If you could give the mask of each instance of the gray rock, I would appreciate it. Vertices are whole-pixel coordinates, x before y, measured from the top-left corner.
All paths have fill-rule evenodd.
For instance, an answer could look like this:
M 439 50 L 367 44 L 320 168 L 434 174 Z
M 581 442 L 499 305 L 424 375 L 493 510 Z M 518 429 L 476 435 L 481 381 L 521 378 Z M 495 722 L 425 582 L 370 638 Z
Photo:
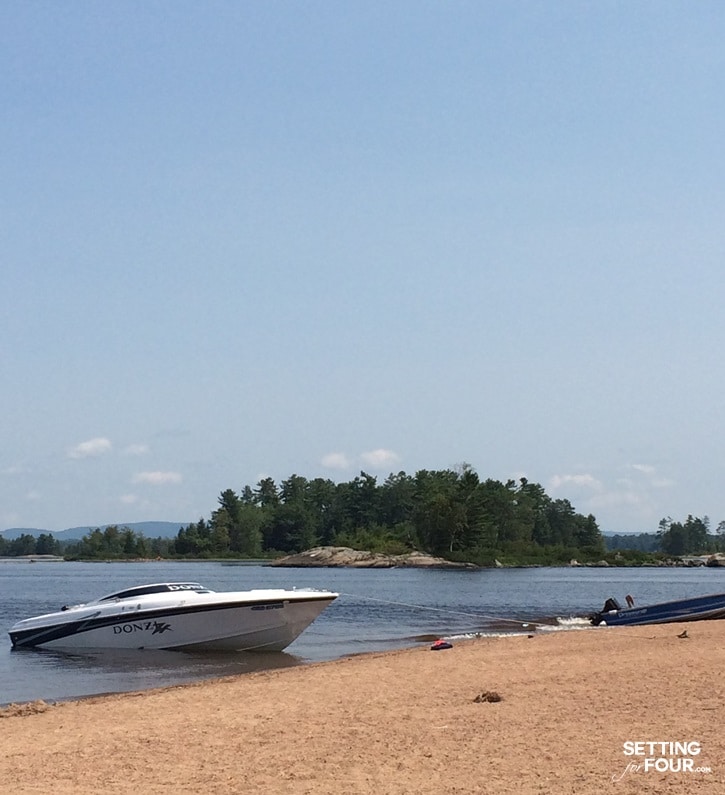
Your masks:
M 400 555 L 388 555 L 344 547 L 322 546 L 272 561 L 271 566 L 302 567 L 341 567 L 364 568 L 385 568 L 404 567 L 474 569 L 479 568 L 473 564 L 453 562 L 416 551 Z

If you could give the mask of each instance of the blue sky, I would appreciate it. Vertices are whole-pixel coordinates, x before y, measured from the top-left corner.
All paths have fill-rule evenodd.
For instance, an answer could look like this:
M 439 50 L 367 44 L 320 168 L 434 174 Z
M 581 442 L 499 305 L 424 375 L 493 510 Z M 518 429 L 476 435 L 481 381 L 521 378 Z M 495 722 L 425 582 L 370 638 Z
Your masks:
M 170 2 L 65 3 L 10 0 L 0 10 L 0 255 L 0 432 L 0 527 L 63 527 L 149 520 L 193 521 L 210 515 L 222 490 L 293 475 L 349 480 L 362 470 L 377 476 L 471 464 L 482 478 L 528 477 L 597 519 L 603 531 L 655 531 L 661 517 L 709 516 L 713 526 L 725 518 L 722 403 L 725 276 L 725 103 L 725 6 L 718 2 Z

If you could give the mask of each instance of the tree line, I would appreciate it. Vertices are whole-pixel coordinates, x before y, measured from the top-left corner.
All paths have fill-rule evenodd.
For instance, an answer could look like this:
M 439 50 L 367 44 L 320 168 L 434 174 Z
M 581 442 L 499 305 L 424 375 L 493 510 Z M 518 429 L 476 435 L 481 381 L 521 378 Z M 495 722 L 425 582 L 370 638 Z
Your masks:
M 24 535 L 11 540 L 0 537 L 0 556 L 51 554 L 83 559 L 269 557 L 297 552 L 320 545 L 334 545 L 397 554 L 418 550 L 455 560 L 466 560 L 489 566 L 495 559 L 510 563 L 565 563 L 574 558 L 584 562 L 605 557 L 605 543 L 594 516 L 579 514 L 567 499 L 552 499 L 541 486 L 526 479 L 502 481 L 480 478 L 472 467 L 466 464 L 456 469 L 391 474 L 382 482 L 363 471 L 351 481 L 338 483 L 320 478 L 310 480 L 295 474 L 277 484 L 271 477 L 237 491 L 225 489 L 210 517 L 180 528 L 176 537 L 151 539 L 126 527 L 113 526 L 91 530 L 79 541 L 58 541 L 52 534 Z M 725 520 L 712 534 L 709 519 L 690 516 L 683 522 L 662 518 L 657 534 L 621 535 L 606 538 L 606 549 L 678 556 L 725 551 Z
M 689 514 L 685 521 L 676 521 L 669 517 L 661 519 L 657 533 L 617 534 L 603 538 L 608 551 L 638 551 L 644 553 L 658 553 L 664 556 L 677 557 L 692 555 L 701 555 L 725 552 L 725 520 L 719 523 L 714 533 L 710 529 L 709 517 L 697 517 Z
M 6 539 L 0 536 L 0 557 L 11 557 L 49 555 L 88 559 L 117 559 L 163 557 L 174 557 L 173 539 L 157 538 L 151 539 L 126 527 L 111 525 L 102 530 L 98 528 L 88 532 L 82 539 L 59 540 L 51 533 L 42 533 L 36 536 L 26 532 L 14 539 Z
M 549 563 L 602 557 L 605 548 L 594 516 L 579 514 L 567 499 L 552 499 L 540 485 L 523 478 L 517 481 L 482 480 L 471 466 L 463 465 L 456 469 L 392 473 L 382 482 L 364 471 L 348 482 L 336 483 L 328 479 L 310 479 L 294 474 L 279 483 L 268 477 L 237 492 L 230 488 L 222 492 L 210 517 L 181 528 L 166 550 L 156 550 L 159 555 L 194 558 L 235 556 L 253 558 L 293 553 L 321 545 L 334 545 L 397 554 L 418 550 L 452 559 L 489 564 L 495 559 Z M 95 531 L 83 539 L 77 551 L 80 557 L 99 557 L 108 549 L 107 531 Z M 141 551 L 132 531 L 112 535 L 116 555 L 120 547 Z
M 689 515 L 684 522 L 673 521 L 671 517 L 664 518 L 660 521 L 657 536 L 659 540 L 661 550 L 668 555 L 677 556 L 714 553 L 725 551 L 725 521 L 721 521 L 718 525 L 715 534 L 710 533 L 710 519 L 706 516 L 701 518 Z
M 14 539 L 6 539 L 0 535 L 0 556 L 14 557 L 28 555 L 62 555 L 62 544 L 50 533 L 44 533 L 37 536 L 28 533 L 24 533 Z

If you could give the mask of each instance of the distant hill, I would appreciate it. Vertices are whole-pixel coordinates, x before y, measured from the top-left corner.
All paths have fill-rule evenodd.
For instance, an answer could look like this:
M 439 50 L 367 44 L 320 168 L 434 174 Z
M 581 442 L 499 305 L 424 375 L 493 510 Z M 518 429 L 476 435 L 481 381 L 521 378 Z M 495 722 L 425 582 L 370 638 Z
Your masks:
M 0 532 L 1 536 L 7 540 L 13 540 L 25 534 L 37 537 L 42 534 L 50 534 L 60 541 L 64 541 L 80 539 L 89 532 L 98 528 L 102 530 L 114 524 L 120 528 L 128 528 L 149 538 L 171 538 L 176 537 L 180 528 L 187 526 L 193 522 L 178 522 L 151 521 L 147 522 L 127 523 L 113 523 L 102 525 L 83 526 L 70 528 L 59 531 L 53 531 L 35 528 L 10 528 Z

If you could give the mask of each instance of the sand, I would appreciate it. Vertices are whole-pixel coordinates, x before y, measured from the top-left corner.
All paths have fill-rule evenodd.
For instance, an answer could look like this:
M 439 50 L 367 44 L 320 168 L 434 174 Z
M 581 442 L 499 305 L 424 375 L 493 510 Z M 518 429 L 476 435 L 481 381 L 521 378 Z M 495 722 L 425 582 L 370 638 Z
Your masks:
M 3 710 L 0 726 L 0 784 L 3 793 L 302 793 L 486 793 L 526 795 L 530 793 L 725 793 L 725 735 L 721 728 L 725 689 L 725 621 L 690 624 L 535 633 L 532 637 L 487 638 L 456 643 L 452 649 L 432 652 L 428 647 L 369 655 L 141 693 L 107 696 L 48 706 L 41 704 Z M 625 756 L 625 742 L 697 743 L 689 748 L 634 748 L 647 753 Z M 711 773 L 670 770 L 691 760 L 693 768 L 711 767 Z M 645 759 L 656 765 L 662 769 L 644 770 Z

